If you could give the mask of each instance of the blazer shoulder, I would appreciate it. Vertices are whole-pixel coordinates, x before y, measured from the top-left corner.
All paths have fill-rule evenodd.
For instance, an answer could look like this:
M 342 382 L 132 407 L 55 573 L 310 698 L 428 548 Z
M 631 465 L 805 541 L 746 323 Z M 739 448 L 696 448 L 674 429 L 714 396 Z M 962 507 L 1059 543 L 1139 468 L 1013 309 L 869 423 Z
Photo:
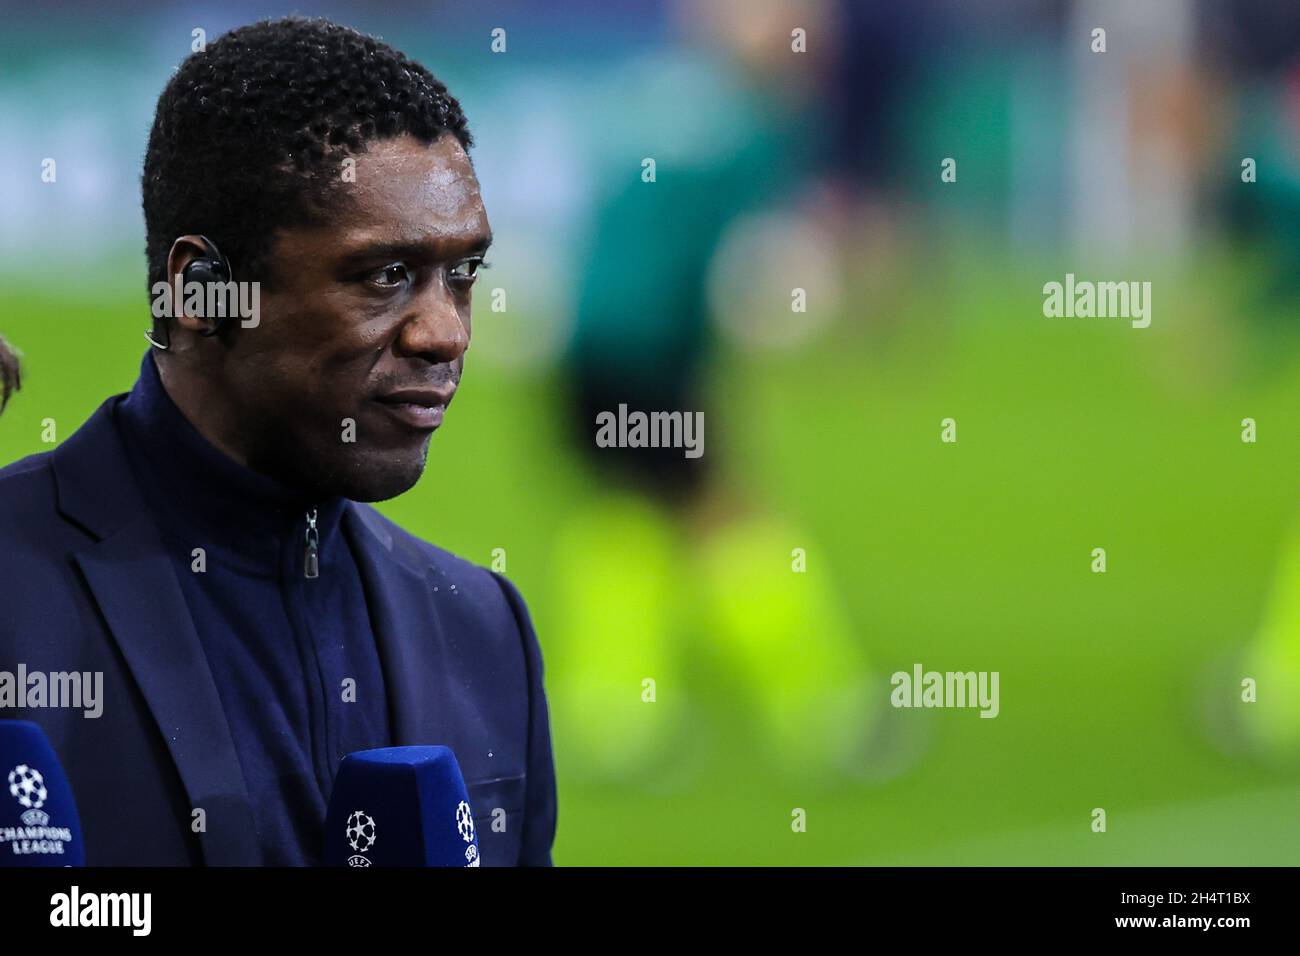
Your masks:
M 371 505 L 353 502 L 359 518 L 390 547 L 394 555 L 409 565 L 418 568 L 430 578 L 434 587 L 447 592 L 460 591 L 460 596 L 468 599 L 467 604 L 490 615 L 494 621 L 516 623 L 520 617 L 515 603 L 522 605 L 522 599 L 512 584 L 498 574 L 416 536 L 385 516 Z
M 56 488 L 52 466 L 52 452 L 41 452 L 16 461 L 0 470 L 0 528 L 11 529 L 18 525 L 26 525 L 43 518 L 48 518 L 56 508 Z
M 47 479 L 52 463 L 52 452 L 46 451 L 21 458 L 0 469 L 0 485 L 9 495 L 18 494 L 32 486 L 23 482 L 39 482 Z M 40 476 L 41 471 L 46 473 L 45 479 Z M 0 496 L 0 502 L 6 499 Z

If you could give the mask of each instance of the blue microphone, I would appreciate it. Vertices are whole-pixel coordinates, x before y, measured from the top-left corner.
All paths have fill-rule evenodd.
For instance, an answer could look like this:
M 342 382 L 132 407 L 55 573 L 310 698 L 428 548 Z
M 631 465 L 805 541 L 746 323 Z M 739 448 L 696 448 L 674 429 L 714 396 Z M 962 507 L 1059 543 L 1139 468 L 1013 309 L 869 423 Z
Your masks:
M 36 723 L 18 720 L 0 720 L 0 867 L 64 867 L 85 865 L 85 853 L 78 816 L 70 785 L 45 734 Z
M 466 785 L 452 750 L 442 746 L 405 746 L 360 751 L 346 756 L 340 765 L 326 815 L 323 861 L 326 866 L 352 866 L 460 867 L 480 865 L 478 842 Z

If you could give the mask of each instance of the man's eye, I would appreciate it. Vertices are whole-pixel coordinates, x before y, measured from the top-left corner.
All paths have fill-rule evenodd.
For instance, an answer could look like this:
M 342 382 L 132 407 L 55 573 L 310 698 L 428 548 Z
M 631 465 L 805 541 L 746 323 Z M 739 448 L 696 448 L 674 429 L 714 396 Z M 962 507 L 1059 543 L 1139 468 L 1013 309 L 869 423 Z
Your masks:
M 479 268 L 486 265 L 482 258 L 474 258 L 455 264 L 449 273 L 452 282 L 462 287 L 467 287 L 473 284 Z
M 367 277 L 367 281 L 380 288 L 389 289 L 396 288 L 409 278 L 409 274 L 405 266 L 400 263 L 393 263 L 373 273 Z

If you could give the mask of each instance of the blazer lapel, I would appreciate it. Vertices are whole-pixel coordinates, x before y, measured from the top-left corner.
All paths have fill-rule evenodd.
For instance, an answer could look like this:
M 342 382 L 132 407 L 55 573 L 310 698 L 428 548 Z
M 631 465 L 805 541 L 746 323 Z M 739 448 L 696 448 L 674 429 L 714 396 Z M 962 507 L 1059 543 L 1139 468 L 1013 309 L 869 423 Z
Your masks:
M 394 746 L 444 744 L 450 728 L 445 681 L 446 668 L 442 659 L 443 634 L 427 573 L 418 560 L 403 553 L 379 513 L 368 507 L 349 503 L 343 524 L 360 569 L 374 628 L 387 690 Z
M 121 396 L 108 399 L 88 422 L 53 453 L 60 511 L 87 529 L 98 540 L 74 556 L 164 739 L 194 808 L 205 810 L 206 830 L 198 835 L 206 863 L 213 865 L 256 865 L 260 859 L 246 784 L 216 687 L 178 582 L 159 533 L 137 489 L 112 418 L 112 406 Z

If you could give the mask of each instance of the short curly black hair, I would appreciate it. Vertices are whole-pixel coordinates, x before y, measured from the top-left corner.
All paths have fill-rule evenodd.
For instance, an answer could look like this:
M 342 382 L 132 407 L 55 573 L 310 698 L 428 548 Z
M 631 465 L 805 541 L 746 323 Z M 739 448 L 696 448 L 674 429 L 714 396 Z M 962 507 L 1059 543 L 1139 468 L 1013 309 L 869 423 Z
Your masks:
M 229 260 L 236 279 L 268 281 L 267 259 L 275 228 L 321 224 L 341 193 L 342 159 L 362 153 L 372 141 L 409 134 L 428 144 L 450 131 L 467 151 L 473 142 L 460 104 L 428 70 L 379 40 L 321 18 L 287 17 L 255 23 L 230 31 L 183 62 L 159 97 L 144 164 L 142 187 L 150 286 L 165 280 L 170 248 L 179 235 L 200 234 L 212 239 Z

